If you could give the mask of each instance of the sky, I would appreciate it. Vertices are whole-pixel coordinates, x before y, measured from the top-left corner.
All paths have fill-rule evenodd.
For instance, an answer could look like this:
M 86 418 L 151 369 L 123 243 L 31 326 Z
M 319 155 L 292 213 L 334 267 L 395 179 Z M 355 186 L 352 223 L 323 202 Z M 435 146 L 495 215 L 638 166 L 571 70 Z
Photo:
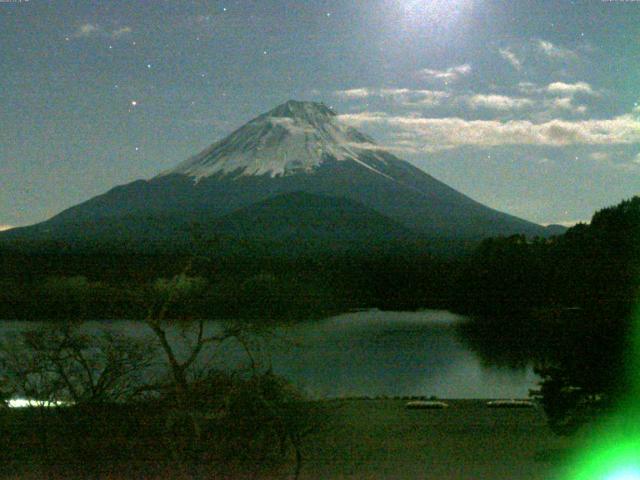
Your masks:
M 207 147 L 254 117 L 289 99 L 324 102 L 340 114 L 340 118 L 373 137 L 378 143 L 460 191 L 489 206 L 540 223 L 573 223 L 590 219 L 594 211 L 640 193 L 640 1 L 586 0 L 501 0 L 227 0 L 83 1 L 65 0 L 0 0 L 0 229 L 38 222 L 120 184 L 153 176 Z

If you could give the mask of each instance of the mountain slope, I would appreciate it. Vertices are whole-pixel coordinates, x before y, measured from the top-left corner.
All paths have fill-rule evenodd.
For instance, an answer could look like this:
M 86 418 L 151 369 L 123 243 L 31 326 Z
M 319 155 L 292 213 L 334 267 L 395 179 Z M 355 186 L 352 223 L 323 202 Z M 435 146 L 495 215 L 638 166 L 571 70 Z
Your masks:
M 398 223 L 354 201 L 342 198 L 322 196 L 301 192 L 294 192 L 274 196 L 264 201 L 241 209 L 214 221 L 211 225 L 205 227 L 217 235 L 258 240 L 267 239 L 280 242 L 313 241 L 351 244 L 363 247 L 382 241 L 394 241 L 415 239 L 415 233 Z
M 213 220 L 243 209 L 250 218 L 250 207 L 277 195 L 299 192 L 351 200 L 425 237 L 445 239 L 479 239 L 484 237 L 519 233 L 546 236 L 544 227 L 489 208 L 471 199 L 376 145 L 369 137 L 340 122 L 334 113 L 323 104 L 289 101 L 247 123 L 227 137 L 175 167 L 149 180 L 140 180 L 121 186 L 69 209 L 41 224 L 9 232 L 12 238 L 46 238 L 70 240 L 82 235 L 89 224 L 97 236 L 130 237 L 133 243 L 140 232 L 170 242 L 173 236 L 186 235 L 190 222 L 223 226 Z M 117 235 L 110 225 L 119 225 Z M 371 218 L 372 233 L 377 228 Z

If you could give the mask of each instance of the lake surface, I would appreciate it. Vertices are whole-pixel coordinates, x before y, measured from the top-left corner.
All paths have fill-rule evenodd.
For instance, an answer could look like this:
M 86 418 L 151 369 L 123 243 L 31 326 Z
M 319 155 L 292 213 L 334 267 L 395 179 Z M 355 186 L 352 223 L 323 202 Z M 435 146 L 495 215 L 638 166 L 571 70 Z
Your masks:
M 319 321 L 308 322 L 276 330 L 275 335 L 253 342 L 252 348 L 256 359 L 263 367 L 270 365 L 275 373 L 282 375 L 314 397 L 434 395 L 441 398 L 508 398 L 527 397 L 529 389 L 536 387 L 537 378 L 530 368 L 516 371 L 484 366 L 478 357 L 461 343 L 456 333 L 456 324 L 464 318 L 445 311 L 428 310 L 419 312 L 385 312 L 373 310 L 345 314 Z M 232 342 L 203 357 L 202 363 L 239 367 L 248 365 L 247 357 L 236 343 Z M 135 337 L 149 336 L 148 327 L 141 323 L 126 321 L 111 322 L 90 322 L 88 329 L 110 328 Z M 23 322 L 6 322 L 0 325 L 0 336 L 7 338 L 28 326 Z M 189 340 L 189 334 L 182 336 L 177 330 L 172 332 L 171 342 L 179 347 Z M 210 322 L 207 326 L 210 332 L 218 328 L 216 322 Z

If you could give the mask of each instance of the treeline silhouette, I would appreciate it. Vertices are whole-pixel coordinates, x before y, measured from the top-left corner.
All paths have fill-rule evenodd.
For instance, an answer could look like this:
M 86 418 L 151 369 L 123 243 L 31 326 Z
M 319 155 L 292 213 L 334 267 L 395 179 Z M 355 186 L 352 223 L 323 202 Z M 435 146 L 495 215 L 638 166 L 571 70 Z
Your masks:
M 618 316 L 628 311 L 637 289 L 639 237 L 640 196 L 597 212 L 590 223 L 576 225 L 562 235 L 548 239 L 528 239 L 522 235 L 485 239 L 469 256 L 439 257 L 430 254 L 427 244 L 401 245 L 330 251 L 295 245 L 246 244 L 234 251 L 220 247 L 216 239 L 202 239 L 200 248 L 165 252 L 105 245 L 78 249 L 59 244 L 16 245 L 0 244 L 0 319 L 64 319 L 71 313 L 75 319 L 79 312 L 95 319 L 141 318 L 137 299 L 144 296 L 154 282 L 179 275 L 190 264 L 190 275 L 204 277 L 212 287 L 200 301 L 184 307 L 195 317 L 238 317 L 258 309 L 272 308 L 277 315 L 293 314 L 317 316 L 353 308 L 409 309 L 443 307 L 490 321 L 506 322 L 502 317 L 517 319 L 539 317 L 552 311 L 590 311 L 613 312 Z
M 494 238 L 483 241 L 461 271 L 455 304 L 458 310 L 476 314 L 510 314 L 529 311 L 534 308 L 552 306 L 568 308 L 616 308 L 620 305 L 629 305 L 636 292 L 638 273 L 638 254 L 640 250 L 640 197 L 635 197 L 614 207 L 606 208 L 594 214 L 590 224 L 579 224 L 571 228 L 563 235 L 547 239 L 530 240 L 518 235 L 506 238 Z
M 594 214 L 590 224 L 580 224 L 571 228 L 563 235 L 547 240 L 528 240 L 521 236 L 485 240 L 460 270 L 452 306 L 459 311 L 470 315 L 472 320 L 462 327 L 462 337 L 490 363 L 520 366 L 534 361 L 543 380 L 537 396 L 541 398 L 553 428 L 560 433 L 571 433 L 585 420 L 614 405 L 628 393 L 632 375 L 627 366 L 631 364 L 634 312 L 640 287 L 640 197 L 635 197 Z
M 173 307 L 183 309 L 178 316 L 197 318 L 233 318 L 254 317 L 295 320 L 318 318 L 353 309 L 372 308 L 407 310 L 428 307 L 447 307 L 454 279 L 451 260 L 441 260 L 418 248 L 395 251 L 314 252 L 310 255 L 300 254 L 296 255 L 274 254 L 264 247 L 236 255 L 222 254 L 204 249 L 196 253 L 144 254 L 133 251 L 97 249 L 78 252 L 52 248 L 28 249 L 6 248 L 0 250 L 0 319 L 41 320 L 64 320 L 70 318 L 111 319 L 139 319 L 145 316 L 144 306 L 148 301 L 155 283 L 179 275 L 189 264 L 189 275 L 205 278 L 209 286 L 205 294 L 189 303 Z

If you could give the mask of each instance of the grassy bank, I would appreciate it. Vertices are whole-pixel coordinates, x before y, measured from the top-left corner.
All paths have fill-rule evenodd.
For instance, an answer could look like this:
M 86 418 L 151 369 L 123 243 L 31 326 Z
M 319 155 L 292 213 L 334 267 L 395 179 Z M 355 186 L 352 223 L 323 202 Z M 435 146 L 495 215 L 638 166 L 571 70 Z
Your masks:
M 490 409 L 481 400 L 463 400 L 447 401 L 449 408 L 440 410 L 406 410 L 404 400 L 349 400 L 333 402 L 335 415 L 333 426 L 317 437 L 306 453 L 309 457 L 301 478 L 313 479 L 328 478 L 417 479 L 450 480 L 454 479 L 519 480 L 550 479 L 565 441 L 553 435 L 547 427 L 543 412 L 539 409 Z
M 544 415 L 540 409 L 490 409 L 480 400 L 447 401 L 449 408 L 441 410 L 408 410 L 404 408 L 405 400 L 387 399 L 367 400 L 366 399 L 323 401 L 328 420 L 320 430 L 307 440 L 303 449 L 304 461 L 300 479 L 419 479 L 450 480 L 454 479 L 519 480 L 551 479 L 566 441 L 553 435 L 546 426 Z M 86 429 L 86 438 L 66 438 L 74 429 L 69 425 L 54 433 L 49 440 L 53 465 L 48 467 L 30 463 L 38 435 L 25 410 L 5 413 L 3 425 L 12 429 L 11 442 L 4 431 L 3 478 L 217 478 L 209 472 L 179 469 L 162 452 L 157 435 L 144 436 L 141 432 L 151 433 L 162 426 L 145 425 L 142 421 L 129 418 L 125 432 L 118 438 L 112 426 L 101 424 L 100 428 Z M 55 463 L 55 457 L 71 459 L 76 448 L 101 450 L 102 455 L 89 455 L 97 459 L 100 469 L 84 463 L 60 465 Z M 256 478 L 293 478 L 293 457 L 291 463 L 270 474 L 263 472 Z M 249 478 L 244 474 L 237 474 L 230 478 Z M 134 452 L 133 456 L 124 455 L 125 451 Z

